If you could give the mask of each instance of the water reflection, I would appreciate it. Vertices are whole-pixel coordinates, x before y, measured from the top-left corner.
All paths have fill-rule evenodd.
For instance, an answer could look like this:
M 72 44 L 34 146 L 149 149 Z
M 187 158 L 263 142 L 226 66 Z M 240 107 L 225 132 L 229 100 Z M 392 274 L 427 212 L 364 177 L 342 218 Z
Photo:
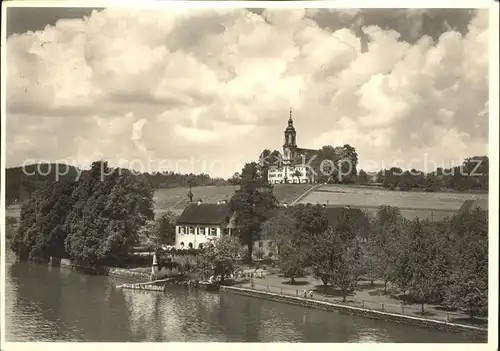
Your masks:
M 315 310 L 225 293 L 220 294 L 194 290 L 190 291 L 178 286 L 171 286 L 166 293 L 157 292 L 121 290 L 115 287 L 124 281 L 106 277 L 83 275 L 68 268 L 13 262 L 11 257 L 7 262 L 6 290 L 6 340 L 13 341 L 141 341 L 259 342 L 412 342 L 474 342 L 472 337 L 429 330 L 329 312 Z

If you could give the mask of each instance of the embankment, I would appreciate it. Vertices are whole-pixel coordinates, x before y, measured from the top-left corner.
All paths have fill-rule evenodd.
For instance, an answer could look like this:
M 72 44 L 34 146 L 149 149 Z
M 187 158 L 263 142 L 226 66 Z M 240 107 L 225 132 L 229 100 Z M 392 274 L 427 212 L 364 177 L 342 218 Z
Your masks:
M 111 276 L 136 280 L 146 281 L 150 279 L 150 274 L 143 272 L 134 271 L 129 269 L 112 267 L 103 267 L 103 273 L 109 276 Z M 60 259 L 60 265 L 67 267 L 73 267 L 71 260 L 67 259 Z
M 472 334 L 487 338 L 487 329 L 435 320 L 428 319 L 405 315 L 386 312 L 327 302 L 298 297 L 277 294 L 269 292 L 250 289 L 231 286 L 220 286 L 220 292 L 229 292 L 242 295 L 259 298 L 263 298 L 274 301 L 298 305 L 305 307 L 327 310 L 328 311 L 338 311 L 354 315 L 358 315 L 374 319 L 384 320 L 399 323 L 404 323 L 431 329 L 438 329 L 453 332 Z

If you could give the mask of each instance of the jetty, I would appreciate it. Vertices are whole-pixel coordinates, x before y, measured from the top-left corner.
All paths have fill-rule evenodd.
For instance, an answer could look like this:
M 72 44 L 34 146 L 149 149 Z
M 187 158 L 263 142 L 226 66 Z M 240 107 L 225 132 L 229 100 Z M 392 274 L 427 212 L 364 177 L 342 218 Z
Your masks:
M 139 283 L 135 283 L 123 284 L 116 286 L 116 288 L 123 289 L 141 290 L 158 291 L 165 291 L 166 287 L 166 284 L 169 282 L 177 279 L 177 277 L 169 277 L 169 278 Z

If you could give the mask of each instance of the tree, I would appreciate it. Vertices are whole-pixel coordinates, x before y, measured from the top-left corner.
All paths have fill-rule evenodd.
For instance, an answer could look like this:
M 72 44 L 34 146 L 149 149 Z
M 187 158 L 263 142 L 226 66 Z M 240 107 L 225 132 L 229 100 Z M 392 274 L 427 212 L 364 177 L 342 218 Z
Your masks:
M 274 216 L 264 223 L 262 231 L 262 237 L 273 241 L 277 247 L 278 255 L 278 263 L 281 270 L 285 277 L 290 278 L 290 283 L 295 285 L 295 278 L 302 276 L 304 273 L 304 268 L 306 264 L 306 259 L 307 255 L 302 244 L 300 232 L 297 228 L 297 222 L 293 215 L 288 211 L 281 211 L 275 216 Z
M 488 306 L 488 212 L 477 208 L 464 213 L 459 214 L 453 217 L 450 224 L 451 231 L 455 241 L 453 246 L 451 246 L 450 255 L 453 259 L 451 266 L 450 284 L 448 284 L 445 301 L 450 305 L 467 311 L 471 317 L 487 312 Z
M 159 237 L 160 243 L 164 244 L 171 245 L 175 244 L 175 227 L 178 215 L 171 211 L 163 212 L 157 220 L 158 224 Z
M 369 183 L 369 181 L 367 173 L 363 170 L 361 169 L 358 174 L 357 180 L 359 184 L 363 184 L 364 185 Z
M 241 177 L 239 172 L 235 172 L 231 178 L 227 181 L 232 185 L 239 185 L 241 181 Z
M 66 217 L 71 210 L 73 205 L 72 194 L 74 187 L 74 182 L 67 180 L 63 180 L 58 182 L 47 182 L 32 194 L 27 204 L 22 207 L 20 223 L 17 234 L 14 238 L 11 248 L 15 252 L 24 258 L 29 257 L 36 259 L 40 259 L 47 260 L 51 257 L 55 257 L 60 258 L 66 255 L 64 244 L 67 233 L 65 229 L 65 223 Z
M 158 251 L 162 244 L 172 245 L 175 241 L 175 224 L 177 217 L 177 215 L 171 211 L 167 211 L 162 213 L 159 217 L 154 220 L 148 220 L 143 227 L 139 229 L 139 233 L 138 238 L 140 243 L 151 250 Z
M 329 283 L 337 285 L 344 294 L 344 299 L 348 292 L 352 290 L 356 284 L 361 271 L 361 248 L 359 245 L 359 239 L 356 234 L 355 222 L 349 213 L 342 213 L 335 224 L 331 227 L 321 232 L 305 234 L 305 240 L 310 243 L 308 249 L 308 260 L 312 267 L 315 276 L 322 280 L 325 290 Z
M 304 239 L 309 235 L 313 235 L 321 233 L 328 228 L 328 219 L 326 215 L 326 212 L 324 207 L 320 205 L 302 204 L 293 207 L 291 211 L 292 215 L 295 219 L 296 226 L 298 231 L 305 234 Z
M 424 183 L 424 190 L 428 192 L 434 192 L 440 189 L 440 181 L 436 173 L 428 173 L 425 178 Z
M 328 285 L 330 283 L 334 280 L 334 276 L 336 272 L 338 258 L 338 247 L 336 246 L 335 233 L 333 230 L 328 230 L 312 237 L 310 257 L 310 263 L 315 277 L 322 281 L 325 292 Z
M 372 229 L 369 236 L 366 250 L 365 263 L 371 278 L 381 278 L 384 282 L 384 293 L 387 293 L 387 284 L 394 276 L 394 269 L 396 261 L 404 248 L 405 242 L 403 241 L 404 237 L 406 222 L 398 208 L 389 206 L 380 206 L 371 224 Z
M 230 207 L 235 213 L 235 222 L 239 229 L 241 242 L 248 247 L 248 261 L 252 262 L 253 243 L 259 238 L 261 230 L 261 226 L 268 218 L 270 211 L 278 206 L 278 202 L 274 196 L 273 189 L 262 176 L 256 163 L 247 163 L 242 171 L 240 188 L 235 192 L 230 201 Z
M 355 289 L 357 283 L 362 271 L 361 262 L 361 254 L 362 256 L 361 248 L 357 239 L 346 241 L 338 241 L 337 246 L 339 251 L 339 258 L 336 262 L 335 273 L 333 276 L 332 283 L 338 287 L 342 293 L 344 303 L 348 294 Z
M 295 284 L 295 279 L 299 277 L 303 276 L 305 267 L 304 262 L 305 257 L 304 253 L 301 249 L 301 247 L 291 240 L 285 240 L 280 243 L 279 247 L 278 262 L 282 272 L 285 277 L 290 278 L 290 283 L 291 285 Z
M 145 225 L 140 228 L 138 234 L 138 238 L 140 245 L 152 251 L 157 252 L 160 248 L 159 228 L 158 221 L 150 220 L 145 223 Z
M 311 161 L 311 165 L 316 175 L 317 182 L 327 182 L 334 174 L 335 170 L 334 168 L 337 162 L 337 155 L 333 146 L 329 145 L 325 145 L 320 149 L 318 151 L 315 158 Z
M 65 247 L 71 258 L 78 264 L 93 269 L 105 264 L 113 264 L 118 263 L 127 256 L 130 249 L 137 241 L 139 229 L 155 216 L 152 207 L 153 191 L 148 181 L 143 176 L 135 176 L 128 170 L 108 168 L 107 162 L 100 161 L 92 164 L 91 169 L 83 174 L 74 191 L 75 209 L 68 216 L 66 226 L 68 233 L 65 243 Z
M 342 152 L 339 156 L 339 164 L 338 166 L 341 172 L 341 176 L 339 176 L 339 181 L 345 183 L 350 183 L 354 182 L 357 172 L 358 159 L 358 155 L 354 147 L 350 146 L 349 144 L 345 144 L 342 148 Z
M 241 246 L 237 238 L 229 236 L 224 236 L 216 241 L 215 245 L 210 245 L 201 249 L 199 260 L 199 270 L 203 278 L 208 278 L 212 276 L 217 277 L 219 282 L 223 283 L 227 277 L 232 276 L 239 268 L 238 263 L 237 265 L 239 255 L 241 250 Z
M 412 240 L 410 222 L 405 219 L 402 219 L 391 225 L 393 225 L 392 239 L 388 242 L 388 252 L 392 253 L 392 257 L 388 256 L 383 257 L 388 261 L 382 262 L 382 268 L 386 269 L 386 274 L 385 278 L 387 283 L 388 280 L 406 296 L 411 285 L 412 281 L 412 250 L 411 240 Z
M 409 227 L 410 231 L 409 241 L 410 245 L 409 256 L 411 267 L 410 271 L 411 279 L 409 286 L 410 294 L 420 302 L 422 307 L 421 313 L 424 314 L 424 303 L 438 299 L 440 293 L 442 278 L 446 276 L 446 268 L 441 265 L 444 255 L 443 248 L 437 246 L 435 227 L 429 222 L 420 221 L 418 218 L 411 222 Z M 439 268 L 445 268 L 444 270 Z
M 302 174 L 299 170 L 295 170 L 292 174 L 292 178 L 293 177 L 297 178 L 297 182 L 300 183 L 300 178 L 302 175 Z
M 280 152 L 276 150 L 272 151 L 272 152 L 268 149 L 264 149 L 260 155 L 259 156 L 259 163 L 258 161 L 259 170 L 263 178 L 267 180 L 268 178 L 268 171 L 270 167 L 275 166 L 280 166 L 281 164 L 282 158 Z

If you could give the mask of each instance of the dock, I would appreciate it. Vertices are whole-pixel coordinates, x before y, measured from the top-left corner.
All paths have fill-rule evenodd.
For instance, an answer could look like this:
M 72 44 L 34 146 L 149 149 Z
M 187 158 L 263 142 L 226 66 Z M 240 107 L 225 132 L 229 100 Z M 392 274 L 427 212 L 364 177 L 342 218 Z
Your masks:
M 116 288 L 121 289 L 143 290 L 154 291 L 165 291 L 165 284 L 169 282 L 178 279 L 175 277 L 169 277 L 169 278 L 151 281 L 147 282 L 137 283 L 123 284 L 116 286 Z

